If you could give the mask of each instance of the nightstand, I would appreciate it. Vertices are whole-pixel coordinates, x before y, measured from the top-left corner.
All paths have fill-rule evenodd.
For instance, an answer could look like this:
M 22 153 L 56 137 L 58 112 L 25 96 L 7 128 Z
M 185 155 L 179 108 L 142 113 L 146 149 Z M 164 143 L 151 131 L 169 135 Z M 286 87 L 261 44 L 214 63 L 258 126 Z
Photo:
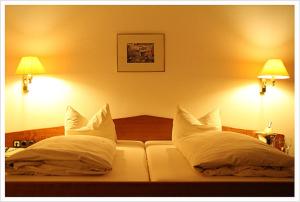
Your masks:
M 285 141 L 284 136 L 283 134 L 278 134 L 275 133 L 267 135 L 265 137 L 267 140 L 267 144 L 268 144 L 284 152 L 285 145 Z

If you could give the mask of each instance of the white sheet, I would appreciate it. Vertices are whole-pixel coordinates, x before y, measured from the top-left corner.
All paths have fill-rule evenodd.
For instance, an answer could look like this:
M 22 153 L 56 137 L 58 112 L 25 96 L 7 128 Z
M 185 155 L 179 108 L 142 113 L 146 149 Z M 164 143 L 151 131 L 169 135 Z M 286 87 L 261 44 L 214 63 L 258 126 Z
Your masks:
M 252 137 L 228 131 L 208 131 L 210 132 L 194 133 L 181 139 L 175 143 L 176 147 L 183 155 L 187 159 L 191 166 L 199 168 L 199 172 L 202 172 L 206 175 L 224 175 L 249 176 L 286 177 L 294 177 L 294 158 Z
M 118 140 L 116 149 L 117 149 L 113 163 L 112 170 L 110 173 L 100 176 L 38 176 L 6 175 L 4 179 L 8 182 L 36 181 L 38 182 L 43 181 L 55 182 L 59 181 L 86 182 L 93 182 L 97 181 L 110 182 L 117 182 L 140 181 L 149 181 L 148 171 L 145 151 L 144 148 L 144 143 L 139 141 Z
M 6 171 L 11 174 L 28 175 L 63 175 L 61 176 L 70 175 L 97 175 L 106 174 L 111 171 L 113 159 L 116 151 L 116 143 L 110 139 L 102 137 L 81 135 L 75 136 L 56 136 L 48 138 L 38 142 L 23 150 L 5 159 L 6 163 Z
M 260 177 L 249 177 L 227 176 L 205 176 L 191 166 L 181 153 L 178 151 L 171 141 L 147 141 L 145 144 L 149 170 L 151 181 L 156 182 L 174 181 L 182 182 L 186 182 L 190 181 L 197 182 L 207 182 L 216 181 L 220 182 L 235 181 L 239 181 L 248 182 L 253 181 L 257 182 L 276 181 L 293 181 L 293 178 L 282 178 Z

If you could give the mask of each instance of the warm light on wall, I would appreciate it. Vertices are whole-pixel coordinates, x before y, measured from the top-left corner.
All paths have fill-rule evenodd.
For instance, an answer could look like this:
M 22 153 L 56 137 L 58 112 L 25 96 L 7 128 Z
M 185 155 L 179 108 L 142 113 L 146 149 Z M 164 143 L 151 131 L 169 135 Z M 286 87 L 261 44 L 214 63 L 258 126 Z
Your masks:
M 22 57 L 17 68 L 16 73 L 16 74 L 21 75 L 23 75 L 23 92 L 26 93 L 29 91 L 28 88 L 28 84 L 31 83 L 33 74 L 41 74 L 45 73 L 45 70 L 42 64 L 38 58 L 39 57 L 27 56 L 26 57 Z
M 261 71 L 258 76 L 261 80 L 262 89 L 261 90 L 260 94 L 263 95 L 266 91 L 266 86 L 268 82 L 271 82 L 274 87 L 275 83 L 275 79 L 288 79 L 289 77 L 289 75 L 286 69 L 282 60 L 278 59 L 269 59 L 264 65 Z
M 46 75 L 41 75 L 34 78 L 34 83 L 30 87 L 30 92 L 25 96 L 20 93 L 22 87 L 17 76 L 9 77 L 7 79 L 5 102 L 6 104 L 6 108 L 5 112 L 6 120 L 12 120 L 6 122 L 6 131 L 14 131 L 25 130 L 35 128 L 42 128 L 63 125 L 64 114 L 66 106 L 70 104 L 74 100 L 72 83 L 65 79 L 59 78 L 60 75 Z M 18 114 L 18 116 L 13 116 L 10 114 Z M 77 104 L 77 101 L 73 102 Z
M 226 97 L 221 107 L 222 111 L 222 118 L 227 125 L 238 125 L 242 128 L 248 128 L 250 123 L 252 128 L 258 130 L 265 128 L 267 123 L 271 120 L 274 124 L 273 128 L 282 125 L 287 124 L 289 119 L 286 117 L 290 116 L 293 117 L 293 115 L 283 115 L 287 110 L 293 108 L 293 99 L 291 99 L 292 93 L 288 91 L 288 85 L 283 85 L 282 88 L 268 88 L 268 92 L 267 96 L 260 96 L 258 92 L 259 85 L 260 84 L 252 80 L 240 81 L 240 85 L 237 85 L 231 89 L 222 93 L 219 97 Z M 237 114 L 232 115 L 233 110 Z M 283 116 L 287 116 L 284 118 L 282 119 Z M 285 107 L 279 107 L 281 106 L 287 106 Z M 253 113 L 251 116 L 249 114 Z M 247 114 L 250 116 L 245 116 Z

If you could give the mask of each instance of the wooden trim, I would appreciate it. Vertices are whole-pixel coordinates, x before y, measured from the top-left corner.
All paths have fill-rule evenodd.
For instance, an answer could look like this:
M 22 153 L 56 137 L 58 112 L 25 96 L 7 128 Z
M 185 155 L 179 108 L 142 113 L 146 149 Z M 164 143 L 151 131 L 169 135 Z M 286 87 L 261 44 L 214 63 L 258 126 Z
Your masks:
M 6 182 L 6 188 L 5 197 L 32 197 L 67 196 L 71 197 L 82 196 L 90 197 L 95 196 L 104 196 L 108 197 L 110 196 L 119 197 L 138 196 L 142 197 L 173 196 L 190 196 L 188 197 L 197 196 L 205 197 L 236 196 L 244 196 L 253 197 L 264 196 L 273 197 L 277 196 L 286 197 L 294 197 L 294 182 Z
M 243 129 L 235 128 L 226 126 L 222 126 L 222 131 L 228 131 L 235 132 L 248 135 L 256 138 L 258 137 L 255 130 Z
M 126 118 L 114 119 L 115 126 L 117 135 L 118 135 L 118 139 L 124 139 L 144 141 L 151 140 L 171 140 L 173 120 L 168 118 L 158 117 L 152 116 L 143 115 L 139 116 L 131 117 Z
M 33 140 L 36 142 L 54 136 L 63 135 L 64 133 L 64 127 L 62 126 L 57 126 L 59 127 L 46 128 L 29 130 L 14 132 L 6 133 L 5 136 L 5 146 L 8 147 L 12 147 L 13 145 L 13 141 L 16 140 Z
M 148 140 L 171 140 L 172 134 L 173 119 L 146 115 L 142 115 L 140 116 L 128 117 L 124 118 L 114 119 L 115 127 L 118 139 L 137 140 L 144 142 Z M 13 147 L 13 140 L 33 140 L 36 142 L 49 137 L 60 135 L 64 134 L 64 126 L 59 126 L 57 127 L 29 130 L 14 132 L 6 133 L 5 140 L 5 145 L 9 147 Z M 222 128 L 223 131 L 231 131 L 240 133 L 252 136 L 257 138 L 257 136 L 254 130 L 242 129 L 224 126 Z

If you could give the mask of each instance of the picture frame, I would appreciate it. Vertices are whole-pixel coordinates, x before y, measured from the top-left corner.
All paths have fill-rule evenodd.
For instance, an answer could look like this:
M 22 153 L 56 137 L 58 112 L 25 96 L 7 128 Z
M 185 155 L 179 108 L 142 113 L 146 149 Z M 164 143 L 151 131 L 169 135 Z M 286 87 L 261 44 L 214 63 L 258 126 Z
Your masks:
M 117 33 L 117 71 L 120 72 L 165 72 L 165 37 L 163 33 Z

